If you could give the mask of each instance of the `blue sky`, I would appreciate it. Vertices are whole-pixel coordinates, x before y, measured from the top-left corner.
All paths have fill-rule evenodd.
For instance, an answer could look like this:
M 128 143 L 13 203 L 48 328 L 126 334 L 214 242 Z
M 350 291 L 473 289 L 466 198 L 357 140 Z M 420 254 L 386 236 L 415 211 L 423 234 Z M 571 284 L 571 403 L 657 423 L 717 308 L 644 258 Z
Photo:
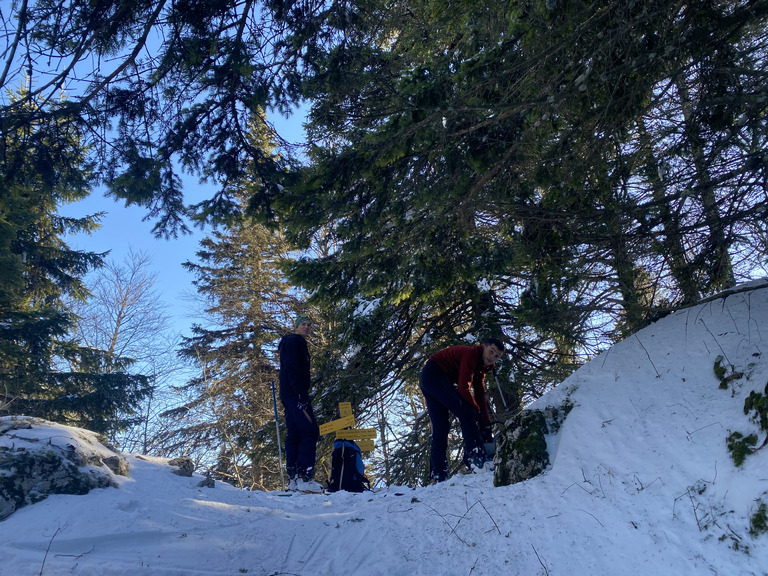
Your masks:
M 59 210 L 62 215 L 79 217 L 100 212 L 106 213 L 101 221 L 102 227 L 91 235 L 77 235 L 65 239 L 71 248 L 100 252 L 110 251 L 108 258 L 121 263 L 131 251 L 148 253 L 152 258 L 152 272 L 157 275 L 156 287 L 168 309 L 167 313 L 175 330 L 185 335 L 190 335 L 189 328 L 196 320 L 193 307 L 188 297 L 195 292 L 191 282 L 194 277 L 182 267 L 184 261 L 194 261 L 199 242 L 207 232 L 194 227 L 192 234 L 168 240 L 157 239 L 152 235 L 153 221 L 143 221 L 147 210 L 136 206 L 125 207 L 124 202 L 105 197 L 103 188 L 97 189 L 87 198 L 82 201 L 64 206 Z M 302 123 L 305 117 L 300 113 L 288 118 L 272 118 L 280 135 L 292 142 L 301 142 L 304 138 Z M 206 193 L 195 178 L 187 177 L 184 183 L 187 204 L 197 202 Z
M 117 202 L 103 195 L 103 190 L 96 190 L 85 200 L 65 206 L 59 211 L 65 215 L 81 217 L 99 212 L 106 212 L 101 221 L 102 227 L 89 236 L 84 234 L 66 238 L 71 248 L 100 252 L 111 252 L 106 258 L 122 263 L 130 251 L 148 253 L 152 259 L 152 273 L 157 275 L 156 287 L 167 307 L 167 312 L 175 330 L 189 335 L 188 327 L 195 321 L 189 317 L 189 302 L 185 295 L 194 291 L 191 285 L 192 276 L 181 266 L 184 261 L 194 260 L 199 241 L 204 237 L 205 232 L 195 228 L 193 234 L 169 240 L 157 239 L 152 234 L 153 221 L 142 221 L 147 211 L 137 206 L 126 207 L 123 202 Z

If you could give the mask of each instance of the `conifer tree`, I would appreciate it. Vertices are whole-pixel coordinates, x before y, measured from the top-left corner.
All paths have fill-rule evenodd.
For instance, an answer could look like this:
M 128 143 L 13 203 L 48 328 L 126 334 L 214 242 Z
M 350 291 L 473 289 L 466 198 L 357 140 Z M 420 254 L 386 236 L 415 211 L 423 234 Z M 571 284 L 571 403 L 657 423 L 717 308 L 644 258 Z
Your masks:
M 395 6 L 366 1 L 350 18 L 329 23 L 337 27 L 339 42 L 318 46 L 305 93 L 314 95 L 309 134 L 315 146 L 300 186 L 292 187 L 272 205 L 288 215 L 286 226 L 293 239 L 307 247 L 316 233 L 330 235 L 337 249 L 326 259 L 296 263 L 291 276 L 310 290 L 317 302 L 335 302 L 346 318 L 335 338 L 359 357 L 358 391 L 371 400 L 383 390 L 412 391 L 420 363 L 431 350 L 498 331 L 514 350 L 503 379 L 515 372 L 515 397 L 536 397 L 591 355 L 671 310 L 731 285 L 738 275 L 733 256 L 740 255 L 739 273 L 747 278 L 765 253 L 764 237 L 745 233 L 760 228 L 758 215 L 765 213 L 765 162 L 760 151 L 766 142 L 765 85 L 755 80 L 765 75 L 767 2 L 707 2 L 702 10 L 670 2 L 439 2 L 426 0 Z
M 130 360 L 97 348 L 81 346 L 68 335 L 73 319 L 63 300 L 67 297 L 83 299 L 87 296 L 82 277 L 90 269 L 101 264 L 102 254 L 71 250 L 62 238 L 66 234 L 92 230 L 98 225 L 94 217 L 66 218 L 56 213 L 62 204 L 84 198 L 89 192 L 89 171 L 77 126 L 65 119 L 50 121 L 43 119 L 20 128 L 5 138 L 0 173 L 0 256 L 4 271 L 0 280 L 0 409 L 2 413 L 32 415 L 101 432 L 123 428 L 130 422 L 132 413 L 149 388 L 146 377 L 126 374 L 125 369 Z M 17 98 L 33 109 L 38 106 L 23 90 Z
M 185 264 L 197 277 L 194 283 L 206 302 L 206 313 L 210 323 L 194 326 L 192 336 L 184 339 L 183 354 L 199 367 L 199 374 L 184 387 L 189 401 L 172 414 L 180 418 L 174 435 L 186 453 L 194 454 L 207 463 L 218 478 L 242 487 L 274 488 L 279 485 L 278 448 L 275 441 L 272 383 L 276 383 L 277 373 L 274 359 L 278 337 L 290 326 L 292 313 L 298 302 L 289 292 L 289 288 L 279 274 L 278 263 L 288 249 L 278 234 L 261 225 L 244 223 L 242 227 L 234 227 L 222 232 L 215 232 L 201 242 L 197 262 Z
M 34 1 L 11 2 L 3 8 L 0 20 L 0 87 L 3 91 L 28 81 L 32 97 L 44 101 L 56 101 L 63 86 L 71 95 L 63 107 L 31 111 L 17 102 L 0 98 L 0 139 L 6 139 L 40 115 L 76 118 L 89 158 L 97 168 L 93 174 L 115 198 L 146 208 L 158 236 L 171 237 L 187 229 L 187 210 L 180 170 L 201 177 L 218 188 L 216 196 L 202 200 L 200 209 L 209 214 L 237 211 L 242 207 L 223 193 L 229 182 L 242 180 L 248 158 L 259 158 L 251 167 L 259 172 L 261 183 L 257 194 L 266 199 L 278 191 L 273 176 L 279 175 L 286 165 L 285 157 L 264 155 L 248 141 L 249 125 L 260 107 L 273 106 L 287 112 L 299 97 L 305 46 L 284 41 L 286 23 L 276 17 L 306 14 L 322 18 L 325 2 L 277 3 L 246 0 L 183 0 L 174 2 L 145 0 L 64 0 L 60 2 Z
M 204 307 L 205 322 L 194 326 L 192 335 L 183 339 L 182 354 L 196 365 L 199 373 L 180 389 L 186 399 L 182 406 L 167 413 L 173 428 L 162 441 L 168 453 L 186 453 L 208 468 L 215 478 L 246 488 L 272 489 L 281 487 L 272 387 L 277 388 L 278 368 L 277 345 L 281 336 L 292 330 L 295 314 L 309 312 L 302 304 L 301 292 L 293 289 L 281 271 L 283 261 L 291 258 L 292 247 L 277 227 L 263 225 L 247 215 L 247 202 L 258 185 L 258 171 L 252 170 L 253 181 L 247 180 L 232 186 L 227 193 L 241 204 L 240 215 L 226 218 L 227 226 L 214 231 L 201 242 L 196 261 L 184 264 L 195 276 L 194 284 Z M 252 124 L 251 145 L 272 151 L 274 134 L 263 129 L 264 121 L 262 117 Z M 311 345 L 322 340 L 322 321 L 317 315 L 310 313 L 317 327 Z

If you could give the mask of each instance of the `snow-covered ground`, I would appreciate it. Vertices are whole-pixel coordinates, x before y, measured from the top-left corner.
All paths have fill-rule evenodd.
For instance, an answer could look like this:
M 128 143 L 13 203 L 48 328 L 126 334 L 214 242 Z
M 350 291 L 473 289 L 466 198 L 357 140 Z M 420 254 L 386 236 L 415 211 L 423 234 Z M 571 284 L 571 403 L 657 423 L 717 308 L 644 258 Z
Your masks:
M 167 461 L 128 455 L 132 477 L 119 480 L 119 488 L 98 489 L 84 496 L 55 496 L 21 509 L 0 524 L 0 575 L 195 575 L 199 574 L 412 576 L 527 575 L 571 576 L 632 575 L 768 575 L 768 533 L 750 536 L 750 519 L 768 499 L 768 448 L 748 456 L 742 467 L 736 468 L 725 446 L 730 432 L 757 433 L 761 444 L 766 435 L 744 412 L 744 399 L 754 390 L 764 394 L 768 378 L 768 282 L 761 281 L 719 299 L 670 315 L 598 356 L 536 404 L 559 406 L 567 396 L 574 405 L 558 435 L 549 438 L 552 467 L 543 475 L 516 485 L 495 488 L 491 475 L 458 475 L 440 485 L 415 489 L 392 487 L 374 493 L 280 496 L 275 493 L 245 492 L 217 482 L 215 489 L 198 487 L 201 477 L 185 478 L 170 473 Z M 722 363 L 744 374 L 721 389 L 713 368 L 719 355 Z M 75 442 L 59 429 L 28 431 L 49 436 L 57 443 Z

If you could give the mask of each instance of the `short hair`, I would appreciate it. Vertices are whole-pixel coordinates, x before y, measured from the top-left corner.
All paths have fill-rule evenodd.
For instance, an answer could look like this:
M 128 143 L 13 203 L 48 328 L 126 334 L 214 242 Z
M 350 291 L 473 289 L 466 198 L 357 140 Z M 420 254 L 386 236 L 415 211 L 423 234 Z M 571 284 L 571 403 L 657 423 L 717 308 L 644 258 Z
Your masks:
M 500 339 L 496 338 L 488 338 L 483 341 L 484 346 L 485 345 L 491 345 L 496 346 L 503 354 L 506 350 L 504 344 Z

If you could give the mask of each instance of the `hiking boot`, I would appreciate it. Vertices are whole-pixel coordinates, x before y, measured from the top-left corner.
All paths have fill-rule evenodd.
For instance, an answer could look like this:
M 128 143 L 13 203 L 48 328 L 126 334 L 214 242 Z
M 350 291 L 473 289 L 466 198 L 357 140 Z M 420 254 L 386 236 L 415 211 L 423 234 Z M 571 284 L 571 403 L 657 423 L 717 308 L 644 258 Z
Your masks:
M 466 465 L 470 472 L 475 473 L 483 468 L 486 459 L 482 456 L 473 456 L 466 461 Z
M 477 474 L 495 470 L 492 459 L 487 458 L 484 447 L 477 447 L 464 457 L 464 462 L 470 473 Z
M 471 471 L 475 474 L 487 473 L 491 473 L 495 471 L 495 466 L 492 459 L 486 458 L 481 466 L 477 466 Z
M 430 474 L 429 484 L 432 485 L 444 482 L 448 479 L 448 474 L 436 475 Z
M 468 470 L 472 471 L 474 469 L 481 469 L 485 463 L 486 457 L 484 448 L 479 446 L 464 454 L 463 461 Z
M 495 469 L 495 467 L 492 460 L 487 459 L 483 457 L 476 457 L 467 462 L 467 467 L 470 473 L 475 474 L 479 474 L 492 473 Z
M 429 481 L 430 484 L 435 484 L 440 483 L 445 481 L 449 478 L 450 474 L 449 468 L 447 462 L 441 469 L 435 470 L 430 470 Z
M 297 484 L 296 491 L 303 493 L 314 493 L 319 494 L 324 493 L 323 487 L 317 482 L 311 479 L 300 478 L 297 480 Z

